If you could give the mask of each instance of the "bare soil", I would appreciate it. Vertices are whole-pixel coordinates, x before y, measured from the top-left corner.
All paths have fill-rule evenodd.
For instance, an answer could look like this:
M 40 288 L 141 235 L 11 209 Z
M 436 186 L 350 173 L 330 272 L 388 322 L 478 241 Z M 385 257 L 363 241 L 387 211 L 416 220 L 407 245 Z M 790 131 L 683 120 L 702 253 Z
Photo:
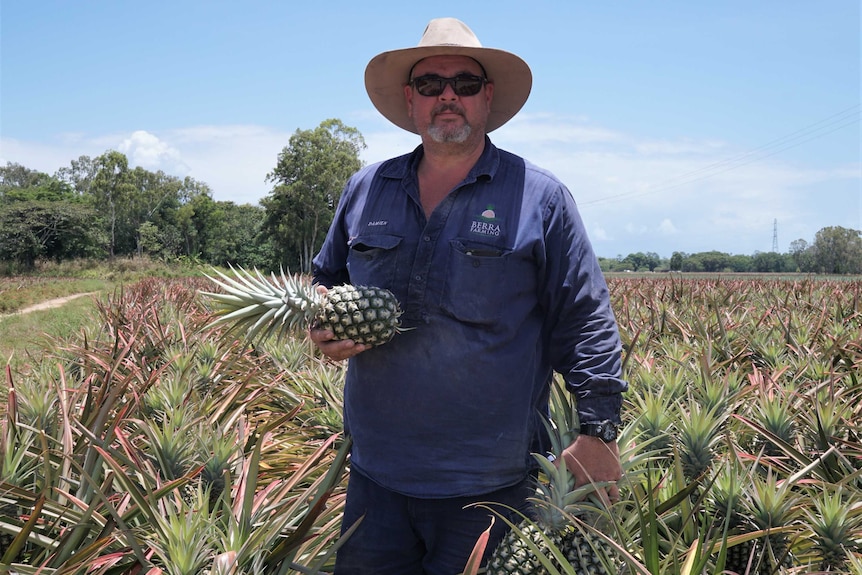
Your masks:
M 21 309 L 8 315 L 18 315 L 23 314 L 60 307 L 66 303 L 75 299 L 86 296 L 93 295 L 98 292 L 89 292 L 87 293 L 81 293 L 47 300 Z

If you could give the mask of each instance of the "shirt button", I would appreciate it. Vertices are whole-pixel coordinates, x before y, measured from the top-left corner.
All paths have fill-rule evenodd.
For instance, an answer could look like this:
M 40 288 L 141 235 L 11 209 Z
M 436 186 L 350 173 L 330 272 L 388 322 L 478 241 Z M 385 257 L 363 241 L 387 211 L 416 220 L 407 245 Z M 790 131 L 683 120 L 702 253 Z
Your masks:
M 414 278 L 416 281 L 420 281 L 422 280 L 422 276 L 421 275 L 418 275 L 414 276 Z
M 472 262 L 472 266 L 475 268 L 477 268 L 481 265 L 479 260 L 475 260 Z
M 427 242 L 431 241 L 431 237 L 426 235 L 423 239 L 424 239 L 425 242 Z

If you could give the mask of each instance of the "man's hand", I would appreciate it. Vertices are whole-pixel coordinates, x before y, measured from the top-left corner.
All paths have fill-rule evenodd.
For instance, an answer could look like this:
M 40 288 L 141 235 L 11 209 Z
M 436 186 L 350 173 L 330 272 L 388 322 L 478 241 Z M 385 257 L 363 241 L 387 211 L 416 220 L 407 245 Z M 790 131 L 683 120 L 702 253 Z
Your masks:
M 616 482 L 621 478 L 622 470 L 619 455 L 619 449 L 616 442 L 606 443 L 598 438 L 585 435 L 578 435 L 574 442 L 563 451 L 563 458 L 569 470 L 575 476 L 575 488 L 591 483 Z M 606 504 L 618 502 L 620 497 L 618 486 L 614 484 L 597 490 L 597 494 Z
M 348 359 L 355 356 L 371 347 L 371 346 L 363 344 L 358 344 L 351 340 L 333 340 L 334 335 L 332 331 L 328 330 L 310 330 L 309 333 L 310 338 L 317 346 L 324 355 L 335 361 L 340 361 Z
M 355 356 L 371 347 L 371 346 L 363 344 L 358 344 L 351 340 L 334 340 L 334 333 L 329 330 L 315 330 L 313 329 L 309 331 L 310 339 L 314 342 L 323 354 L 332 360 L 337 361 L 345 360 Z M 317 291 L 322 295 L 327 294 L 327 289 L 323 286 L 317 286 Z

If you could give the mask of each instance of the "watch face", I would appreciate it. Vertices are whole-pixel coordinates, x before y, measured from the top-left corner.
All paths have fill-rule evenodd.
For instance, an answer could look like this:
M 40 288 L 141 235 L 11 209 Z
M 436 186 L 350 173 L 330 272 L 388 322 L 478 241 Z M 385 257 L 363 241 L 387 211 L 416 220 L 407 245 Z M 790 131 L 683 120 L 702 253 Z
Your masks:
M 610 421 L 604 421 L 604 422 L 593 424 L 586 424 L 581 427 L 581 433 L 591 436 L 599 438 L 606 442 L 611 442 L 616 440 L 618 434 L 616 425 Z
M 610 422 L 605 422 L 601 424 L 599 437 L 606 442 L 610 442 L 615 440 L 617 436 L 617 430 L 615 425 Z

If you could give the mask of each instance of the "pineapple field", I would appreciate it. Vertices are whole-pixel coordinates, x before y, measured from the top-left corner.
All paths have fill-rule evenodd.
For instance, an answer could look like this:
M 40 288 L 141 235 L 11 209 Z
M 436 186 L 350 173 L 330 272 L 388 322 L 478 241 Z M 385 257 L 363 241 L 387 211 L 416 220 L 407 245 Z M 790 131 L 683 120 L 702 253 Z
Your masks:
M 274 574 L 331 572 L 337 546 L 351 441 L 342 435 L 341 408 L 343 365 L 325 361 L 304 337 L 279 332 L 251 341 L 214 320 L 213 283 L 205 277 L 144 279 L 96 299 L 96 312 L 79 334 L 55 338 L 22 369 L 6 366 L 0 416 L 0 571 L 15 574 Z M 753 574 L 862 573 L 862 279 L 625 276 L 607 277 L 624 344 L 624 370 L 631 387 L 625 398 L 620 446 L 624 469 L 620 502 L 608 507 L 593 501 L 587 488 L 572 494 L 568 474 L 539 457 L 543 482 L 536 494 L 537 516 L 512 525 L 511 536 L 496 549 L 487 573 Z M 557 381 L 547 428 L 558 446 L 570 440 L 576 422 L 572 403 Z M 471 561 L 464 573 L 481 573 Z

